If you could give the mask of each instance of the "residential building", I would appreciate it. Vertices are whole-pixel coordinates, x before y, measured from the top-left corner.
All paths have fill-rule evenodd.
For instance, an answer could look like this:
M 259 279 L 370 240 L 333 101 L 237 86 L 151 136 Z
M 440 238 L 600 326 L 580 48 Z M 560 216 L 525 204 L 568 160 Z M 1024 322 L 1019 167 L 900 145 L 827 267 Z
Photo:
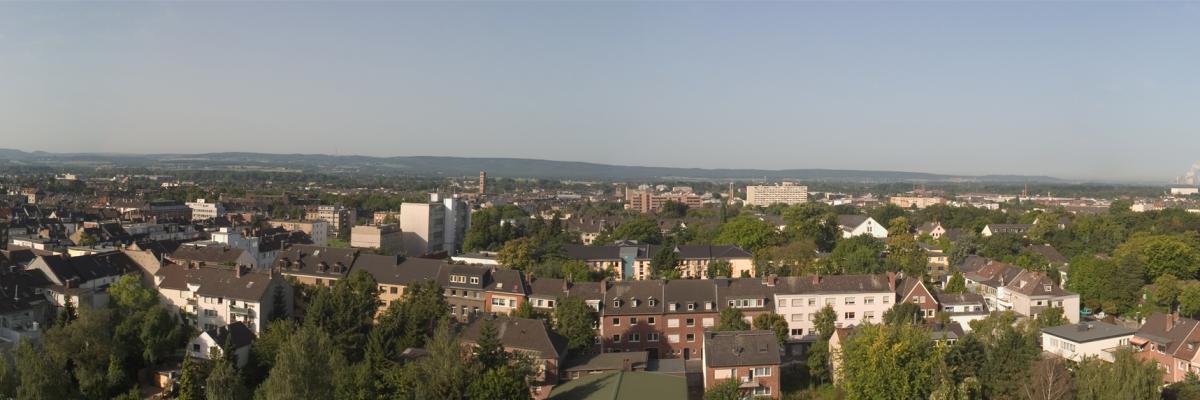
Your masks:
M 293 245 L 282 250 L 276 260 L 274 269 L 302 284 L 321 286 L 332 286 L 337 280 L 346 278 L 359 255 L 358 249 L 324 247 L 311 245 Z
M 938 197 L 914 196 L 893 196 L 889 198 L 889 202 L 892 204 L 905 209 L 922 209 L 937 204 L 946 204 L 946 199 Z
M 924 235 L 928 235 L 935 240 L 940 240 L 943 235 L 947 233 L 947 229 L 939 222 L 934 221 L 923 224 L 917 228 L 916 235 L 918 239 Z
M 395 224 L 399 222 L 400 215 L 400 211 L 377 211 L 373 213 L 372 224 L 376 225 Z
M 780 277 L 777 289 L 774 296 L 776 313 L 787 319 L 791 339 L 814 340 L 816 336 L 814 322 L 819 312 L 827 305 L 832 307 L 836 316 L 836 327 L 844 327 L 855 326 L 864 323 L 880 323 L 884 313 L 892 307 L 896 300 L 895 276 L 878 274 L 874 275 L 845 275 Z
M 442 199 L 442 202 L 444 210 L 442 250 L 447 252 L 450 255 L 455 255 L 462 251 L 462 246 L 465 239 L 466 232 L 470 225 L 471 209 L 470 205 L 461 199 L 456 195 Z
M 715 329 L 719 316 L 719 306 L 717 302 L 717 290 L 712 280 L 662 280 L 664 308 L 662 316 L 628 317 L 629 332 L 625 339 L 626 349 L 636 348 L 640 333 L 642 342 L 652 358 L 676 358 L 687 360 L 698 357 L 702 351 L 704 331 Z M 646 329 L 643 333 L 636 329 L 643 324 Z
M 566 360 L 561 368 L 560 381 L 572 380 L 595 374 L 622 371 L 645 371 L 649 360 L 648 353 L 643 351 L 632 351 L 630 352 L 600 353 L 574 354 Z
M 1200 323 L 1193 319 L 1180 317 L 1173 314 L 1153 313 L 1128 341 L 1135 348 L 1137 359 L 1156 362 L 1163 375 L 1163 382 L 1167 384 L 1185 381 L 1189 374 L 1200 373 L 1200 351 L 1197 351 L 1197 345 L 1200 341 Z
M 654 256 L 661 248 L 660 246 L 633 244 L 618 244 L 620 245 L 599 246 L 564 245 L 564 250 L 568 259 L 583 261 L 593 270 L 612 272 L 617 279 L 649 279 L 654 275 L 650 265 Z M 672 249 L 680 260 L 677 267 L 683 278 L 708 278 L 708 266 L 712 261 L 721 260 L 730 263 L 733 277 L 754 276 L 753 255 L 735 245 L 678 245 Z
M 876 221 L 871 217 L 864 215 L 838 215 L 837 222 L 842 232 L 843 238 L 849 238 L 862 235 L 867 235 L 881 239 L 887 238 L 888 234 L 887 229 Z
M 971 330 L 969 322 L 986 318 L 989 314 L 985 300 L 981 294 L 968 292 L 959 294 L 945 293 L 938 293 L 936 296 L 941 309 L 941 313 L 947 315 L 950 321 L 958 323 L 967 333 Z
M 300 231 L 309 235 L 314 245 L 319 246 L 326 246 L 328 242 L 330 226 L 329 222 L 322 220 L 302 220 L 298 221 L 292 220 L 283 220 L 279 221 L 270 221 L 270 225 L 275 228 L 281 228 L 290 231 Z
M 348 208 L 341 205 L 322 205 L 320 206 L 312 206 L 306 207 L 305 220 L 319 220 L 327 222 L 329 228 L 334 235 L 340 235 L 344 228 L 347 232 L 353 226 L 356 220 L 356 210 L 352 208 Z M 313 235 L 312 231 L 307 233 Z
M 494 318 L 479 318 L 467 325 L 463 331 L 460 340 L 467 345 L 475 345 L 480 338 L 482 328 L 485 323 L 491 322 L 496 329 L 497 337 L 506 351 L 527 356 L 533 363 L 532 367 L 535 372 L 529 383 L 532 397 L 536 399 L 544 399 L 549 397 L 552 388 L 558 384 L 561 364 L 568 354 L 567 339 L 551 330 L 543 320 L 511 317 L 496 317 Z
M 195 244 L 189 243 L 178 247 L 175 251 L 165 255 L 166 259 L 178 264 L 189 266 L 221 265 L 226 266 L 244 266 L 255 267 L 258 262 L 257 258 L 249 252 L 241 248 L 230 247 L 218 244 L 211 245 Z
M 606 286 L 603 292 L 602 314 L 599 323 L 601 352 L 638 351 L 648 351 L 651 358 L 665 358 L 669 355 L 659 349 L 662 343 L 660 323 L 664 325 L 664 286 L 660 280 L 632 280 L 601 283 Z M 699 346 L 702 339 L 698 336 L 693 336 L 688 344 Z M 648 342 L 650 332 L 660 334 L 657 342 Z M 689 357 L 693 354 L 690 349 L 687 353 Z M 629 340 L 636 337 L 635 341 Z
M 209 202 L 204 199 L 198 199 L 194 202 L 190 202 L 186 203 L 186 206 L 191 209 L 191 220 L 209 220 L 221 217 L 225 215 L 225 209 L 222 204 L 214 202 Z
M 510 269 L 491 268 L 485 273 L 484 304 L 484 311 L 494 316 L 511 314 L 527 300 L 528 291 L 522 271 Z
M 1170 187 L 1170 194 L 1173 196 L 1187 196 L 1200 194 L 1200 188 L 1196 187 L 1184 186 L 1179 186 L 1175 187 Z
M 394 224 L 386 224 L 382 225 L 363 225 L 352 227 L 351 234 L 350 246 L 357 248 L 377 249 L 382 251 L 386 254 L 396 254 L 403 250 L 403 243 L 402 234 L 398 225 Z
M 435 203 L 405 203 L 401 204 L 400 227 L 402 234 L 405 253 L 410 256 L 417 256 L 444 251 L 446 208 L 441 202 Z
M 448 265 L 439 269 L 438 281 L 443 287 L 445 298 L 450 307 L 450 314 L 461 322 L 465 322 L 485 312 L 490 308 L 485 291 L 489 283 L 487 279 L 490 269 L 486 267 L 467 265 Z M 503 307 L 515 309 L 516 305 L 509 307 L 507 301 Z
M 910 303 L 918 305 L 922 317 L 928 321 L 933 321 L 939 309 L 939 305 L 937 299 L 929 289 L 922 279 L 915 277 L 896 276 L 894 279 L 898 303 Z
M 233 361 L 236 366 L 240 368 L 246 365 L 250 355 L 250 348 L 256 337 L 255 333 L 241 321 L 203 331 L 188 342 L 187 348 L 188 354 L 195 359 L 210 360 L 215 357 L 214 350 L 220 352 L 222 348 L 230 354 L 221 355 Z
M 989 237 L 996 234 L 1009 234 L 1023 236 L 1027 235 L 1029 231 L 1034 226 L 1031 224 L 988 224 L 981 232 L 982 237 Z
M 1069 324 L 1053 327 L 1042 328 L 1041 344 L 1043 351 L 1057 355 L 1063 358 L 1078 362 L 1088 357 L 1094 357 L 1110 362 L 1114 361 L 1113 351 L 1118 348 L 1128 346 L 1136 331 L 1131 329 L 1100 321 L 1085 321 L 1074 324 Z
M 775 399 L 781 398 L 781 352 L 777 337 L 770 331 L 725 331 L 723 332 L 706 332 L 703 347 L 704 374 L 703 379 L 705 389 L 709 389 L 729 379 L 736 379 L 739 383 L 739 387 L 747 397 L 765 396 Z
M 963 273 L 968 289 L 983 296 L 990 310 L 998 311 L 1011 310 L 1020 315 L 1032 318 L 1048 307 L 1062 308 L 1063 316 L 1072 323 L 1079 322 L 1080 295 L 1065 290 L 1045 273 L 1029 271 L 1001 262 L 985 259 L 976 257 L 968 259 L 960 269 Z
M 778 185 L 752 185 L 746 186 L 746 204 L 753 206 L 759 206 L 763 207 L 778 203 L 790 205 L 805 203 L 808 201 L 808 187 L 790 182 L 784 182 Z
M 379 313 L 385 312 L 390 305 L 402 299 L 408 287 L 415 284 L 437 280 L 440 269 L 446 265 L 443 261 L 439 260 L 369 254 L 360 254 L 353 264 L 353 269 L 362 270 L 372 275 L 379 286 L 379 298 L 381 302 Z
M 927 267 L 927 271 L 930 277 L 936 279 L 949 274 L 949 257 L 939 246 L 918 242 L 918 246 L 925 250 L 928 260 Z
M 37 340 L 43 331 L 53 320 L 55 314 L 53 304 L 47 299 L 48 289 L 52 284 L 40 270 L 24 270 L 6 267 L 0 262 L 0 267 L 4 267 L 0 272 L 0 343 L 19 343 L 21 339 Z
M 292 287 L 276 272 L 255 272 L 246 267 L 202 266 L 187 267 L 175 264 L 167 264 L 160 268 L 155 280 L 162 302 L 183 315 L 186 322 L 197 329 L 210 330 L 240 321 L 256 334 L 260 334 L 273 315 L 292 315 Z
M 686 205 L 690 208 L 697 208 L 703 205 L 704 198 L 688 190 L 680 190 L 664 193 L 653 193 L 647 190 L 635 190 L 626 188 L 625 193 L 625 209 L 634 210 L 643 213 L 653 213 L 657 212 L 661 209 L 662 205 L 670 201 Z
M 117 281 L 122 275 L 139 270 L 137 263 L 121 252 L 86 255 L 74 257 L 52 256 L 39 256 L 28 265 L 26 269 L 40 271 L 51 284 L 48 288 L 48 296 L 55 307 L 62 307 L 68 299 L 77 306 L 85 304 L 95 307 L 106 306 L 108 301 L 107 287 Z

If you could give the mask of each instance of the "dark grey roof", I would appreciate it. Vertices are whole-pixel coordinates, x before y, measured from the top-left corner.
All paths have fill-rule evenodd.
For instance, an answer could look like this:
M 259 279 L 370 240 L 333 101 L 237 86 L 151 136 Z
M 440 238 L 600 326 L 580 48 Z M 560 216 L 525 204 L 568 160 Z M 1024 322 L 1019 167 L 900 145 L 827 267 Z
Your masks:
M 139 269 L 137 264 L 122 252 L 85 255 L 72 257 L 54 256 L 47 256 L 39 257 L 47 266 L 50 271 L 47 277 L 64 285 L 68 281 L 73 281 L 79 284 L 97 279 L 119 275 Z
M 625 281 L 613 282 L 604 295 L 603 307 L 606 315 L 662 314 L 664 309 L 664 295 L 662 282 L 657 280 L 635 280 L 633 281 Z M 616 299 L 621 300 L 621 304 L 618 308 L 614 303 Z M 637 299 L 637 305 L 634 304 Z
M 624 369 L 627 362 L 632 370 L 644 369 L 648 361 L 648 353 L 644 351 L 638 351 L 636 352 L 620 352 L 591 354 L 593 353 L 582 354 L 570 357 L 564 364 L 563 371 L 596 371 L 619 370 Z
M 1045 244 L 1041 245 L 1030 245 L 1028 249 L 1041 255 L 1049 262 L 1057 265 L 1066 264 L 1068 261 L 1059 251 L 1049 244 Z
M 498 337 L 505 347 L 529 351 L 534 351 L 540 353 L 540 358 L 559 359 L 566 355 L 567 340 L 550 329 L 543 320 L 501 316 L 494 319 L 482 318 L 477 319 L 469 324 L 462 333 L 462 340 L 473 343 L 479 339 L 482 326 L 485 321 L 491 320 L 496 328 Z
M 854 228 L 859 226 L 868 220 L 871 217 L 864 215 L 838 215 L 836 220 L 837 220 L 838 225 L 843 227 Z
M 402 258 L 394 256 L 386 256 L 371 254 L 362 254 L 357 259 L 353 268 L 362 270 L 371 274 L 378 283 L 390 285 L 408 285 L 424 281 L 437 280 L 439 270 L 446 264 L 439 260 L 416 258 Z
M 448 264 L 439 269 L 438 281 L 441 286 L 445 288 L 462 288 L 483 290 L 488 283 L 487 278 L 488 272 L 492 267 L 477 265 L 464 265 Z M 471 277 L 475 277 L 479 278 L 479 283 L 471 284 L 469 278 L 466 283 L 452 282 L 450 278 L 453 275 Z
M 664 282 L 664 297 L 667 307 L 663 310 L 668 314 L 675 313 L 718 312 L 716 287 L 711 280 L 671 280 Z M 694 311 L 688 311 L 688 304 L 693 305 Z M 671 311 L 671 304 L 677 305 L 675 311 Z M 711 309 L 706 309 L 706 304 L 711 305 Z
M 225 326 L 221 326 L 210 330 L 204 331 L 220 346 L 230 345 L 232 349 L 238 349 L 252 344 L 255 339 L 254 333 L 242 322 L 238 321 Z
M 984 299 L 982 295 L 975 293 L 942 293 L 937 293 L 938 302 L 943 305 L 971 305 L 982 304 L 984 303 Z
M 1130 336 L 1136 333 L 1135 330 L 1099 321 L 1088 321 L 1075 324 L 1070 324 L 1053 327 L 1042 328 L 1042 332 L 1078 343 L 1082 343 L 1124 336 Z
M 44 289 L 50 287 L 51 283 L 40 270 L 23 270 L 19 269 L 0 273 L 0 314 L 28 310 L 35 306 L 46 302 L 46 296 L 34 289 Z
M 774 297 L 777 287 L 764 284 L 763 279 L 755 278 L 737 278 L 731 279 L 723 278 L 711 280 L 717 286 L 718 309 L 723 308 L 728 305 L 729 301 L 736 299 L 763 299 L 763 307 L 759 307 L 741 308 L 745 311 L 774 310 Z
M 704 345 L 705 349 L 704 360 L 706 367 L 724 367 L 770 365 L 779 365 L 781 361 L 780 348 L 777 337 L 770 331 L 724 331 L 722 332 L 705 332 Z
M 566 256 L 571 259 L 580 260 L 619 260 L 622 247 L 635 247 L 637 251 L 637 259 L 651 259 L 662 247 L 641 244 L 629 246 L 613 245 L 601 246 L 564 245 Z M 701 259 L 746 258 L 752 257 L 751 253 L 734 245 L 679 245 L 674 248 L 678 256 L 683 259 Z
M 952 321 L 946 324 L 934 324 L 931 326 L 930 333 L 931 339 L 936 341 L 949 340 L 957 340 L 962 338 L 965 334 L 964 330 L 958 322 Z
M 199 285 L 197 294 L 210 297 L 219 297 L 243 300 L 260 301 L 266 297 L 265 291 L 272 285 L 272 276 L 266 273 L 256 272 L 244 272 L 239 275 L 234 267 L 208 266 L 189 268 L 174 264 L 165 264 L 157 274 L 163 278 L 158 287 L 177 290 L 188 290 L 188 285 Z
M 782 293 L 794 294 L 811 293 L 852 293 L 875 292 L 893 292 L 886 274 L 872 274 L 870 275 L 848 275 L 806 276 L 780 277 L 778 285 Z
M 557 278 L 531 278 L 529 285 L 529 297 L 557 298 L 564 296 L 568 293 L 568 286 L 566 280 Z
M 174 251 L 170 253 L 167 257 L 172 259 L 193 262 L 200 262 L 218 264 L 236 263 L 239 257 L 241 257 L 245 251 L 239 248 L 231 248 L 223 246 L 180 246 Z
M 567 258 L 578 260 L 598 260 L 619 259 L 619 246 L 589 246 L 570 244 L 565 244 L 563 249 Z
M 590 300 L 603 300 L 602 289 L 603 282 L 577 282 L 571 284 L 568 290 L 568 295 L 583 298 L 585 301 Z
M 292 245 L 280 252 L 276 259 L 275 265 L 286 274 L 294 274 L 311 276 L 340 278 L 348 275 L 359 253 L 359 249 L 325 247 L 308 245 Z
M 499 292 L 513 294 L 526 295 L 528 291 L 525 285 L 525 281 L 521 271 L 510 269 L 497 269 L 490 272 L 490 278 L 485 289 L 490 292 Z

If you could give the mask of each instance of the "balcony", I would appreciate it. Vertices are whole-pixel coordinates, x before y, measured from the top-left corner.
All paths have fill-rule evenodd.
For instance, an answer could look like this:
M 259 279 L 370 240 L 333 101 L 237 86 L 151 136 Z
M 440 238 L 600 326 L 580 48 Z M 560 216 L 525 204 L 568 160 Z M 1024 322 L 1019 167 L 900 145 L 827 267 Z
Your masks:
M 254 318 L 255 314 L 253 309 L 247 308 L 236 307 L 230 306 L 229 309 L 230 314 L 234 316 L 241 316 L 249 318 Z
M 745 389 L 748 388 L 754 388 L 760 386 L 756 380 L 751 376 L 744 376 L 738 379 L 740 383 L 739 388 Z

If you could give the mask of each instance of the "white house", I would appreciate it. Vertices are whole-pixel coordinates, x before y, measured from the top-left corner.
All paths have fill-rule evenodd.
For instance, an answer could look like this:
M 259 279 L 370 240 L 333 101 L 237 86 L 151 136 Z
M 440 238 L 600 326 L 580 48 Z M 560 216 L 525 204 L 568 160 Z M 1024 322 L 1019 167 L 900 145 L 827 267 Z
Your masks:
M 1088 321 L 1046 328 L 1042 329 L 1042 350 L 1073 361 L 1079 361 L 1086 357 L 1096 357 L 1109 362 L 1113 361 L 1112 349 L 1129 345 L 1130 340 L 1136 332 L 1135 330 L 1099 321 Z
M 949 317 L 950 321 L 959 323 L 965 332 L 970 332 L 971 328 L 969 324 L 972 321 L 983 319 L 990 315 L 983 297 L 976 293 L 964 293 L 960 294 L 942 293 L 938 293 L 938 301 L 941 308 L 941 312 Z
M 831 305 L 836 315 L 836 327 L 856 326 L 867 322 L 880 324 L 884 312 L 892 307 L 896 298 L 894 278 L 887 275 L 848 275 L 779 277 L 775 294 L 775 312 L 787 319 L 790 337 L 797 339 L 814 335 L 814 323 L 817 313 L 827 305 Z
M 255 339 L 255 335 L 243 322 L 235 322 L 231 324 L 204 331 L 188 342 L 187 351 L 193 358 L 210 360 L 214 357 L 213 350 L 225 348 L 230 353 L 226 356 L 231 357 L 236 366 L 240 368 L 245 365 L 249 358 L 250 347 Z
M 862 235 L 869 235 L 873 237 L 882 239 L 888 237 L 888 230 L 871 217 L 863 215 L 838 215 L 837 222 L 842 231 L 843 238 L 849 238 Z
M 220 203 L 210 202 L 203 199 L 198 199 L 194 202 L 189 202 L 185 205 L 192 210 L 192 220 L 204 220 L 222 217 L 225 213 L 225 208 Z
M 292 289 L 281 276 L 274 272 L 252 272 L 248 267 L 200 266 L 187 267 L 174 264 L 168 264 L 161 267 L 155 277 L 161 301 L 184 315 L 187 322 L 200 330 L 210 330 L 236 322 L 243 322 L 252 332 L 261 333 L 270 317 L 277 312 L 290 314 L 292 309 Z
M 1042 311 L 1050 307 L 1062 309 L 1063 315 L 1068 321 L 1075 323 L 1079 321 L 1080 298 L 1078 294 L 1066 291 L 1045 273 L 1028 271 L 1012 265 L 992 260 L 986 260 L 978 269 L 972 270 L 962 269 L 968 289 L 982 296 L 990 310 L 998 311 L 1011 310 L 1020 315 L 1032 318 L 1037 316 Z

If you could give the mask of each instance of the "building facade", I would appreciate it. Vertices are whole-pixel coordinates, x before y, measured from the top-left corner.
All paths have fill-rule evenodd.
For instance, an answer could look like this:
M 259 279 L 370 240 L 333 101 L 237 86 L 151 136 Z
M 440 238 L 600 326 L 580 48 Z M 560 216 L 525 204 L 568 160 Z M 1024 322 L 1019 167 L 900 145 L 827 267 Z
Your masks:
M 808 190 L 807 186 L 795 184 L 791 182 L 784 182 L 778 185 L 751 185 L 746 187 L 746 201 L 748 205 L 765 207 L 775 203 L 791 205 L 808 202 Z

